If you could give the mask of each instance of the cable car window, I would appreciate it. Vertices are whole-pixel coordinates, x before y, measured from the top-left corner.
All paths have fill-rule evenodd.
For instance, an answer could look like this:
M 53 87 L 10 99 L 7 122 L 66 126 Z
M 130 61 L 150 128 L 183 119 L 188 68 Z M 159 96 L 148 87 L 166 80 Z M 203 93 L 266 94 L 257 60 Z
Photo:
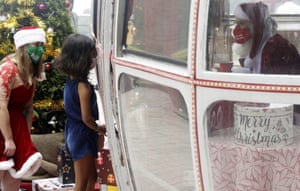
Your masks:
M 219 72 L 270 74 L 293 74 L 298 75 L 300 72 L 300 58 L 299 54 L 300 46 L 300 42 L 299 38 L 300 32 L 300 0 L 280 0 L 258 1 L 251 0 L 245 1 L 214 0 L 210 2 L 209 12 L 208 29 L 207 66 L 207 70 Z
M 189 126 L 189 122 L 186 105 L 182 96 L 178 90 L 128 75 L 123 74 L 120 79 L 119 87 L 120 91 L 122 131 L 127 159 L 135 190 L 151 191 L 156 190 L 162 191 L 179 190 L 194 191 L 196 187 L 196 181 L 193 166 L 192 153 L 191 146 L 192 148 Z
M 143 0 L 129 0 L 127 3 L 125 24 L 123 38 L 123 47 L 125 47 L 124 53 L 129 52 L 161 59 L 166 59 L 181 64 L 186 64 L 187 60 L 188 34 L 189 30 L 190 0 L 183 1 L 179 0 L 164 1 L 156 0 L 147 1 Z

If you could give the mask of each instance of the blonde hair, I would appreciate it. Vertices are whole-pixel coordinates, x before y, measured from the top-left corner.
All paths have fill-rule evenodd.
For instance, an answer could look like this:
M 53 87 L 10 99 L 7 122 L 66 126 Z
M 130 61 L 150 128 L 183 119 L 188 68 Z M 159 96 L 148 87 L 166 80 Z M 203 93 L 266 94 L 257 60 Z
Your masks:
M 33 81 L 33 78 L 40 78 L 43 69 L 42 64 L 42 62 L 36 65 L 33 64 L 27 52 L 26 47 L 27 46 L 23 46 L 23 47 L 18 48 L 15 55 L 15 61 L 17 64 L 18 69 L 19 71 L 19 75 L 25 86 L 26 85 L 32 85 Z

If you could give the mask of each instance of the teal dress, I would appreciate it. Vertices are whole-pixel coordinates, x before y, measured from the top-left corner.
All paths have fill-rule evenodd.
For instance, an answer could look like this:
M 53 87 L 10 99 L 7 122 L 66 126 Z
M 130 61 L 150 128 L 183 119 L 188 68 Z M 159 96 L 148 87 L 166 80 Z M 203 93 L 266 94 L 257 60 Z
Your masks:
M 78 93 L 77 88 L 78 90 L 78 81 L 74 80 L 67 79 L 65 84 L 64 91 L 64 106 L 66 114 L 65 137 L 66 146 L 69 153 L 73 160 L 77 160 L 82 158 L 88 154 L 92 154 L 97 159 L 98 145 L 98 134 L 93 130 L 88 127 L 83 123 L 81 113 L 80 102 Z M 91 102 L 92 114 L 96 121 L 98 118 L 98 111 L 97 100 L 96 96 L 95 91 L 92 91 L 91 96 Z

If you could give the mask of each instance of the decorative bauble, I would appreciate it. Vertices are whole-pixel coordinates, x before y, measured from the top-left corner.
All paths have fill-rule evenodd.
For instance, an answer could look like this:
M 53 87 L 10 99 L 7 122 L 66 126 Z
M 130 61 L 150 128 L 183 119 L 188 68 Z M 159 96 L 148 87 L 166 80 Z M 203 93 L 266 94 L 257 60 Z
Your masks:
M 52 67 L 50 63 L 46 63 L 45 65 L 45 69 L 46 71 L 50 71 Z
M 35 122 L 37 120 L 37 116 L 36 115 L 32 115 L 32 122 Z
M 53 28 L 49 27 L 47 30 L 47 33 L 53 33 L 54 32 Z
M 8 18 L 4 15 L 0 15 L 0 21 L 6 21 L 7 19 Z
M 41 3 L 39 6 L 39 10 L 45 10 L 46 7 L 44 3 Z
M 66 0 L 65 3 L 66 8 L 69 8 L 71 4 L 69 0 Z

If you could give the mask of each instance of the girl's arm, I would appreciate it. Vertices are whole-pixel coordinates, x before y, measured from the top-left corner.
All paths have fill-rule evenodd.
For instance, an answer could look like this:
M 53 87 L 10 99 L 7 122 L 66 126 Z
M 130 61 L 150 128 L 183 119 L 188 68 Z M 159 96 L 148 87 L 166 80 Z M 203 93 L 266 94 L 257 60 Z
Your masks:
M 78 95 L 79 93 L 81 111 L 82 119 L 85 125 L 90 128 L 94 130 L 98 133 L 101 134 L 105 134 L 105 127 L 103 126 L 98 126 L 92 114 L 91 103 L 91 90 L 92 92 L 90 85 L 87 83 L 79 82 L 78 87 Z

